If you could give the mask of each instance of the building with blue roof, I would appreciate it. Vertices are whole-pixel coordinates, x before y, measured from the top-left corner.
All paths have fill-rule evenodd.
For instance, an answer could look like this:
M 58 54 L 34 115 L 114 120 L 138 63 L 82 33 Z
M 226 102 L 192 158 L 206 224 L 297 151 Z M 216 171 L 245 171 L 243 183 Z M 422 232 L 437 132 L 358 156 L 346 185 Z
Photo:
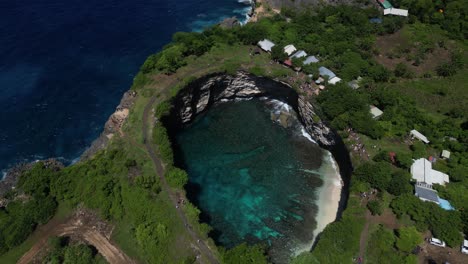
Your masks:
M 334 78 L 335 76 L 336 78 L 336 74 L 329 69 L 325 67 L 323 67 L 323 66 L 319 68 L 319 72 L 321 76 L 326 76 L 330 79 Z
M 304 65 L 308 65 L 312 63 L 316 63 L 319 62 L 318 58 L 317 58 L 314 56 L 310 56 L 306 58 L 303 63 Z

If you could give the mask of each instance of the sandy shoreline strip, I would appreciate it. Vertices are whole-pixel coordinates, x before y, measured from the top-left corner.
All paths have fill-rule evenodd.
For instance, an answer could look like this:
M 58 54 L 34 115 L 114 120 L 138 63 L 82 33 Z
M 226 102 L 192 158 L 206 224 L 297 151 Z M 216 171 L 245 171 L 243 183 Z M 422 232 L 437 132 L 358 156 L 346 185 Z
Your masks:
M 334 222 L 336 218 L 339 207 L 339 203 L 341 198 L 341 192 L 343 187 L 343 183 L 337 162 L 334 159 L 331 153 L 327 151 L 326 157 L 328 164 L 320 169 L 323 169 L 322 173 L 324 182 L 324 184 L 320 191 L 319 196 L 318 203 L 317 226 L 314 232 L 314 242 L 318 234 L 322 232 L 328 224 Z
M 337 162 L 334 159 L 332 154 L 328 151 L 327 151 L 324 157 L 324 163 L 319 170 L 319 172 L 324 183 L 318 192 L 318 198 L 317 202 L 318 210 L 316 219 L 317 225 L 313 233 L 313 240 L 308 243 L 298 246 L 292 255 L 296 256 L 304 252 L 310 251 L 317 237 L 325 228 L 329 224 L 335 221 L 339 208 L 339 204 L 341 197 L 341 192 L 343 187 L 343 183 Z

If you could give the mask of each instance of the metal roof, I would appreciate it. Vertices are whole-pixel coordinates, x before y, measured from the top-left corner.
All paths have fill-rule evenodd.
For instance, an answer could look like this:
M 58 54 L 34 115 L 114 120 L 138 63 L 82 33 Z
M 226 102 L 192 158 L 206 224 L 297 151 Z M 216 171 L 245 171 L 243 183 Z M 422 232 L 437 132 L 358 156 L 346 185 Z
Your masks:
M 288 57 L 289 56 L 294 52 L 297 50 L 295 46 L 291 44 L 284 47 L 284 52 L 287 53 Z
M 341 81 L 341 78 L 340 78 L 336 76 L 331 78 L 328 80 L 329 85 L 330 84 L 336 85 L 335 84 Z
M 384 7 L 384 9 L 392 8 L 393 7 L 391 3 L 389 1 L 385 0 L 378 0 L 380 4 Z
M 421 186 L 417 185 L 415 185 L 415 195 L 421 199 L 433 202 L 438 204 L 439 202 L 439 198 L 436 191 L 432 189 L 425 188 Z
M 423 134 L 418 131 L 413 129 L 413 130 L 410 131 L 410 134 L 427 144 L 427 143 L 431 142 L 427 139 L 427 137 L 423 135 Z
M 450 153 L 451 155 L 450 151 L 446 150 L 443 150 L 441 156 L 444 158 L 448 158 L 446 159 L 450 158 Z
M 393 8 L 388 8 L 384 9 L 384 15 L 394 15 L 407 17 L 408 15 L 408 10 Z
M 297 58 L 306 57 L 307 55 L 307 53 L 305 51 L 301 50 L 298 51 L 291 56 L 291 60 L 293 58 Z
M 382 115 L 383 113 L 384 112 L 375 106 L 371 105 L 370 108 L 370 112 L 374 118 L 376 118 Z
M 272 52 L 271 51 L 272 47 L 276 45 L 271 41 L 267 39 L 265 39 L 263 40 L 258 42 L 258 46 L 260 46 L 260 48 L 266 51 Z
M 336 74 L 329 69 L 325 67 L 324 68 L 323 66 L 319 68 L 319 71 L 320 75 L 324 76 L 328 76 L 329 78 L 330 79 L 337 76 L 336 75 Z
M 424 182 L 431 185 L 436 184 L 444 185 L 449 182 L 449 176 L 446 174 L 436 170 L 432 170 L 432 164 L 428 160 L 424 158 L 419 159 L 414 161 L 414 162 L 411 166 L 410 171 L 413 179 L 419 182 Z
M 310 56 L 306 58 L 303 63 L 304 65 L 308 65 L 312 63 L 316 63 L 320 61 L 314 56 Z

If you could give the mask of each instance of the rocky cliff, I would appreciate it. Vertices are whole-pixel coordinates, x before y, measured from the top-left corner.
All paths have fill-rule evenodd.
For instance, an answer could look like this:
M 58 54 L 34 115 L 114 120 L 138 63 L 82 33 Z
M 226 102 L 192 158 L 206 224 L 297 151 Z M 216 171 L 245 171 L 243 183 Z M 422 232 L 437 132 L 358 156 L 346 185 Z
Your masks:
M 115 112 L 111 115 L 107 121 L 104 126 L 104 130 L 98 138 L 92 142 L 91 146 L 80 156 L 80 161 L 86 160 L 93 156 L 97 151 L 104 149 L 107 145 L 110 139 L 117 133 L 122 134 L 121 129 L 124 123 L 127 118 L 129 113 L 129 109 L 132 107 L 137 95 L 135 91 L 130 90 L 125 92 L 119 104 L 116 108 Z
M 196 80 L 180 92 L 173 102 L 174 106 L 173 111 L 171 114 L 172 123 L 178 126 L 182 126 L 190 122 L 199 114 L 206 110 L 212 105 L 223 101 L 247 99 L 255 97 L 267 97 L 279 100 L 288 104 L 299 114 L 301 121 L 310 135 L 323 146 L 331 147 L 336 144 L 336 134 L 320 120 L 315 112 L 314 106 L 303 97 L 298 95 L 293 89 L 286 84 L 282 83 L 266 78 L 253 76 L 244 72 L 239 72 L 234 76 L 223 74 L 212 75 Z

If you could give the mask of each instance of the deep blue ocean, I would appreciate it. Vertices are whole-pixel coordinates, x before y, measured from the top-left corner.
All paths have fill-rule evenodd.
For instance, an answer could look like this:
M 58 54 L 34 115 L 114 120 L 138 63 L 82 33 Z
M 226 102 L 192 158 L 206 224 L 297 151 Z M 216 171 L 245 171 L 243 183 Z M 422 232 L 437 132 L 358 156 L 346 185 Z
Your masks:
M 98 0 L 17 0 L 0 2 L 0 103 L 1 107 L 0 122 L 0 172 L 17 163 L 52 157 L 59 157 L 68 164 L 78 157 L 102 131 L 103 125 L 118 103 L 124 91 L 128 90 L 137 71 L 148 55 L 157 51 L 170 41 L 172 33 L 179 31 L 199 31 L 228 17 L 236 16 L 244 21 L 249 7 L 235 0 Z

